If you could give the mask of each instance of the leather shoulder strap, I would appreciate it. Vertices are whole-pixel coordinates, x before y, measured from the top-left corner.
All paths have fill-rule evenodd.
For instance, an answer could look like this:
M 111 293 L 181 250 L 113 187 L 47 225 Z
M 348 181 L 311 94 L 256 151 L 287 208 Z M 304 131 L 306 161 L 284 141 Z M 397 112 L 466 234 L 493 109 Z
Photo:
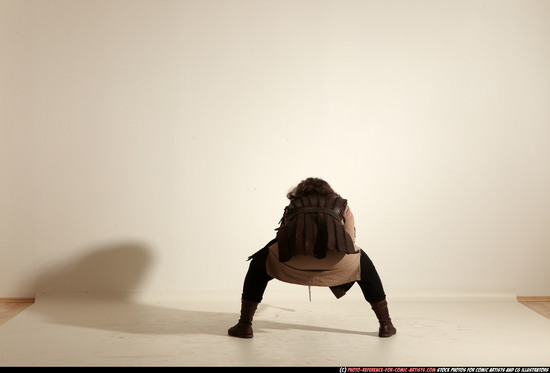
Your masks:
M 341 218 L 339 210 L 335 210 L 327 208 L 315 207 L 304 207 L 302 208 L 296 208 L 291 210 L 286 218 L 290 219 L 295 216 L 300 214 L 313 213 L 323 213 L 328 214 L 332 216 L 337 219 Z

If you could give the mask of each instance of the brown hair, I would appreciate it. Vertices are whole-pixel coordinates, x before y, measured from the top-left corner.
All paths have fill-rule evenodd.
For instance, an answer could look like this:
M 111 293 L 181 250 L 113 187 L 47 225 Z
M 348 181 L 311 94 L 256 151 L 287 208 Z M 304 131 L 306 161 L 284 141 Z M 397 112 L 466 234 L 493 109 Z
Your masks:
M 312 195 L 331 196 L 335 195 L 339 196 L 330 186 L 327 182 L 319 178 L 311 178 L 311 177 L 302 181 L 287 194 L 287 198 L 292 201 L 299 198 Z

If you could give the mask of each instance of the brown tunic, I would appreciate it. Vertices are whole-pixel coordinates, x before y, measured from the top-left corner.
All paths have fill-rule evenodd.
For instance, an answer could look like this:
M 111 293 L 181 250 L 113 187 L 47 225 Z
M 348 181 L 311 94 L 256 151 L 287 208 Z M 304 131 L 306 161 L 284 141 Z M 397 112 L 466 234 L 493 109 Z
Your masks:
M 312 256 L 300 255 L 293 256 L 289 261 L 284 262 L 280 262 L 278 256 L 278 244 L 275 243 L 269 247 L 269 254 L 266 263 L 267 273 L 272 277 L 284 282 L 310 286 L 334 286 L 360 280 L 360 248 L 355 246 L 357 254 L 348 254 L 331 250 L 328 250 L 326 257 L 319 259 Z M 348 205 L 344 211 L 345 223 L 343 222 L 344 227 L 355 243 L 355 228 L 354 217 Z

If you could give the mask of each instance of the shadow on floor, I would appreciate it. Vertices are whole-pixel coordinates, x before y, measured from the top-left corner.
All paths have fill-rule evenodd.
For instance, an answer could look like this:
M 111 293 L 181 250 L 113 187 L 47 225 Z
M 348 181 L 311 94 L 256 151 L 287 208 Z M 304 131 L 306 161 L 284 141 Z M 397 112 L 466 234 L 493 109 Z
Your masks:
M 68 260 L 63 263 L 46 269 L 31 281 L 37 293 L 90 294 L 86 297 L 61 297 L 53 299 L 47 295 L 42 303 L 38 297 L 37 303 L 28 310 L 41 314 L 49 322 L 72 326 L 139 334 L 198 334 L 227 335 L 227 329 L 237 322 L 240 310 L 236 308 L 235 313 L 178 309 L 140 303 L 131 298 L 130 294 L 136 289 L 151 265 L 153 256 L 148 247 L 140 242 L 121 242 L 88 249 L 86 254 Z M 283 330 L 292 329 L 334 333 L 357 334 L 376 337 L 378 333 L 271 321 L 261 319 L 261 312 L 271 306 L 260 304 L 254 324 L 255 334 L 265 332 L 269 329 Z M 278 308 L 277 312 L 290 311 Z
M 227 329 L 235 324 L 239 317 L 237 313 L 182 309 L 135 303 L 129 300 L 96 297 L 92 299 L 61 299 L 57 301 L 48 301 L 42 305 L 38 302 L 31 310 L 44 316 L 48 322 L 65 325 L 135 334 L 173 335 L 178 334 L 205 334 L 221 336 L 227 336 Z M 367 336 L 378 337 L 377 331 L 367 332 L 355 330 L 290 323 L 262 319 L 262 311 L 270 308 L 275 309 L 281 309 L 265 304 L 260 304 L 253 326 L 255 334 L 266 332 L 270 330 L 294 330 L 363 335 Z

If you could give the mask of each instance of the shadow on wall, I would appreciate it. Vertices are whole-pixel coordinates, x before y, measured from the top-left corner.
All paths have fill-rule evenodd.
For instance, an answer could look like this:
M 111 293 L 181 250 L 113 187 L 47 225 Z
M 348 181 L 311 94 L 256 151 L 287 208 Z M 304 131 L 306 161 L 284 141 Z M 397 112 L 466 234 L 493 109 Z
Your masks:
M 33 280 L 33 287 L 37 293 L 95 292 L 100 293 L 110 293 L 114 296 L 121 297 L 128 297 L 130 292 L 135 291 L 143 279 L 146 272 L 151 265 L 152 257 L 148 247 L 142 243 L 132 242 L 121 242 L 90 249 L 89 253 L 59 265 L 46 269 Z

